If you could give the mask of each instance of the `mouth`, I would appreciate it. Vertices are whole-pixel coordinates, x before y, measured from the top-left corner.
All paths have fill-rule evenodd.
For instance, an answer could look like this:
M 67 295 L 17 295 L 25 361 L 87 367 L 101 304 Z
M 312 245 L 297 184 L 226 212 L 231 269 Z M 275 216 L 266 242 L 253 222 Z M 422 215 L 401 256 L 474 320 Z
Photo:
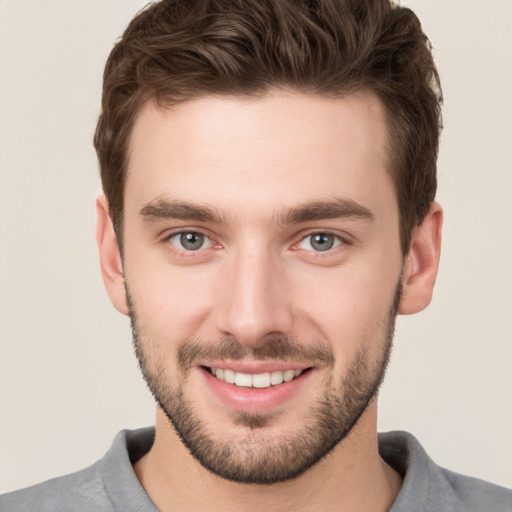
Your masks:
M 289 369 L 282 371 L 276 371 L 253 374 L 254 373 L 244 373 L 225 368 L 202 367 L 217 379 L 229 384 L 244 388 L 254 388 L 263 389 L 289 382 L 297 378 L 306 372 L 311 368 L 301 369 Z
M 198 366 L 199 373 L 205 386 L 204 391 L 208 390 L 207 406 L 213 402 L 225 406 L 232 411 L 248 413 L 267 413 L 276 411 L 295 398 L 300 396 L 300 392 L 307 384 L 315 374 L 315 367 L 310 367 L 296 363 L 286 363 L 275 361 L 243 361 L 229 362 L 215 361 L 205 362 Z

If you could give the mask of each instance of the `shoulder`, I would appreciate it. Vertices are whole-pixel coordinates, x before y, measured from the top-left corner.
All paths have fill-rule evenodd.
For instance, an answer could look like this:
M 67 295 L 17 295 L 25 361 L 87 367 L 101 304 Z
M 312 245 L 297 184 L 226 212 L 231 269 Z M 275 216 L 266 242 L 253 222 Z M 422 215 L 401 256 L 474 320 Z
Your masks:
M 512 490 L 501 487 L 482 480 L 458 474 L 437 465 L 428 455 L 415 437 L 405 432 L 391 432 L 379 435 L 379 450 L 383 459 L 404 477 L 403 485 L 390 512 L 401 512 L 410 511 L 412 506 L 417 512 L 512 512 Z
M 61 511 L 78 511 L 85 510 L 97 512 L 109 512 L 113 511 L 106 494 L 102 477 L 103 463 L 101 459 L 90 467 L 68 475 L 52 479 L 36 485 L 0 496 L 0 510 L 7 512 L 32 512 L 36 510 L 40 512 Z
M 512 512 L 512 490 L 475 478 L 459 474 L 443 468 L 439 468 L 447 482 L 450 486 L 460 503 L 465 506 L 464 510 L 469 510 L 477 512 L 486 512 L 491 510 L 494 512 Z
M 0 511 L 5 512 L 84 512 L 109 512 L 120 511 L 155 512 L 156 510 L 140 484 L 132 468 L 132 462 L 137 460 L 150 449 L 154 439 L 154 428 L 148 428 L 133 431 L 123 430 L 116 437 L 111 447 L 102 459 L 86 469 L 33 486 L 0 496 Z

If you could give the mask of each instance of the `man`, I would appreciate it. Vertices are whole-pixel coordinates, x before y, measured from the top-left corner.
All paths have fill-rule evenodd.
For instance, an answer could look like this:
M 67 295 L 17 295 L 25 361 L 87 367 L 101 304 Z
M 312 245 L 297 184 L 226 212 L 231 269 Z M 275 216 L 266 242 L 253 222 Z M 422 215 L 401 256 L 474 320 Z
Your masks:
M 115 308 L 131 317 L 136 351 L 143 374 L 158 403 L 156 429 L 120 433 L 107 455 L 90 469 L 2 498 L 0 505 L 7 510 L 193 510 L 212 509 L 355 510 L 511 510 L 512 498 L 509 491 L 437 468 L 410 434 L 396 433 L 376 438 L 377 394 L 390 355 L 396 313 L 409 314 L 425 309 L 430 300 L 439 262 L 442 210 L 434 201 L 441 98 L 437 75 L 426 39 L 414 14 L 385 2 L 162 2 L 149 7 L 135 18 L 111 54 L 105 73 L 103 107 L 95 138 L 105 195 L 98 199 L 98 242 L 104 281 Z

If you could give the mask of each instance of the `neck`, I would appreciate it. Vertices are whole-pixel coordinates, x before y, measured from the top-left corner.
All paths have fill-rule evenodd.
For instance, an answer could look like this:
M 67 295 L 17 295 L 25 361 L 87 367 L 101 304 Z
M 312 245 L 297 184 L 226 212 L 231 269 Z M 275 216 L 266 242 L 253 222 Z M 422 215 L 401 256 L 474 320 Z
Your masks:
M 240 512 L 259 510 L 272 510 L 300 512 L 321 510 L 326 511 L 357 511 L 370 510 L 378 512 L 388 511 L 396 497 L 401 485 L 401 477 L 379 457 L 376 430 L 377 406 L 375 399 L 369 406 L 349 435 L 317 464 L 300 476 L 288 481 L 270 485 L 244 484 L 228 481 L 213 474 L 198 463 L 186 449 L 160 409 L 157 414 L 155 443 L 149 453 L 134 465 L 134 470 L 149 496 L 161 512 L 174 510 Z

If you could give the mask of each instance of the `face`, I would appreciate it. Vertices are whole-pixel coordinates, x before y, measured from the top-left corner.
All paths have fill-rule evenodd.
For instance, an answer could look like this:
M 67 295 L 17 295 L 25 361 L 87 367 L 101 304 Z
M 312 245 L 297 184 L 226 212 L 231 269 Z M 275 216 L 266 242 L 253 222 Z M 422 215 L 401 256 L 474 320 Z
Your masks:
M 185 103 L 167 111 L 147 103 L 134 126 L 125 193 L 124 242 L 124 271 L 137 355 L 152 393 L 186 446 L 201 464 L 220 476 L 241 482 L 270 483 L 298 476 L 322 458 L 350 432 L 374 397 L 385 370 L 399 298 L 402 263 L 399 240 L 397 201 L 387 169 L 384 111 L 375 96 L 360 94 L 339 100 L 277 91 L 258 99 L 209 97 Z

